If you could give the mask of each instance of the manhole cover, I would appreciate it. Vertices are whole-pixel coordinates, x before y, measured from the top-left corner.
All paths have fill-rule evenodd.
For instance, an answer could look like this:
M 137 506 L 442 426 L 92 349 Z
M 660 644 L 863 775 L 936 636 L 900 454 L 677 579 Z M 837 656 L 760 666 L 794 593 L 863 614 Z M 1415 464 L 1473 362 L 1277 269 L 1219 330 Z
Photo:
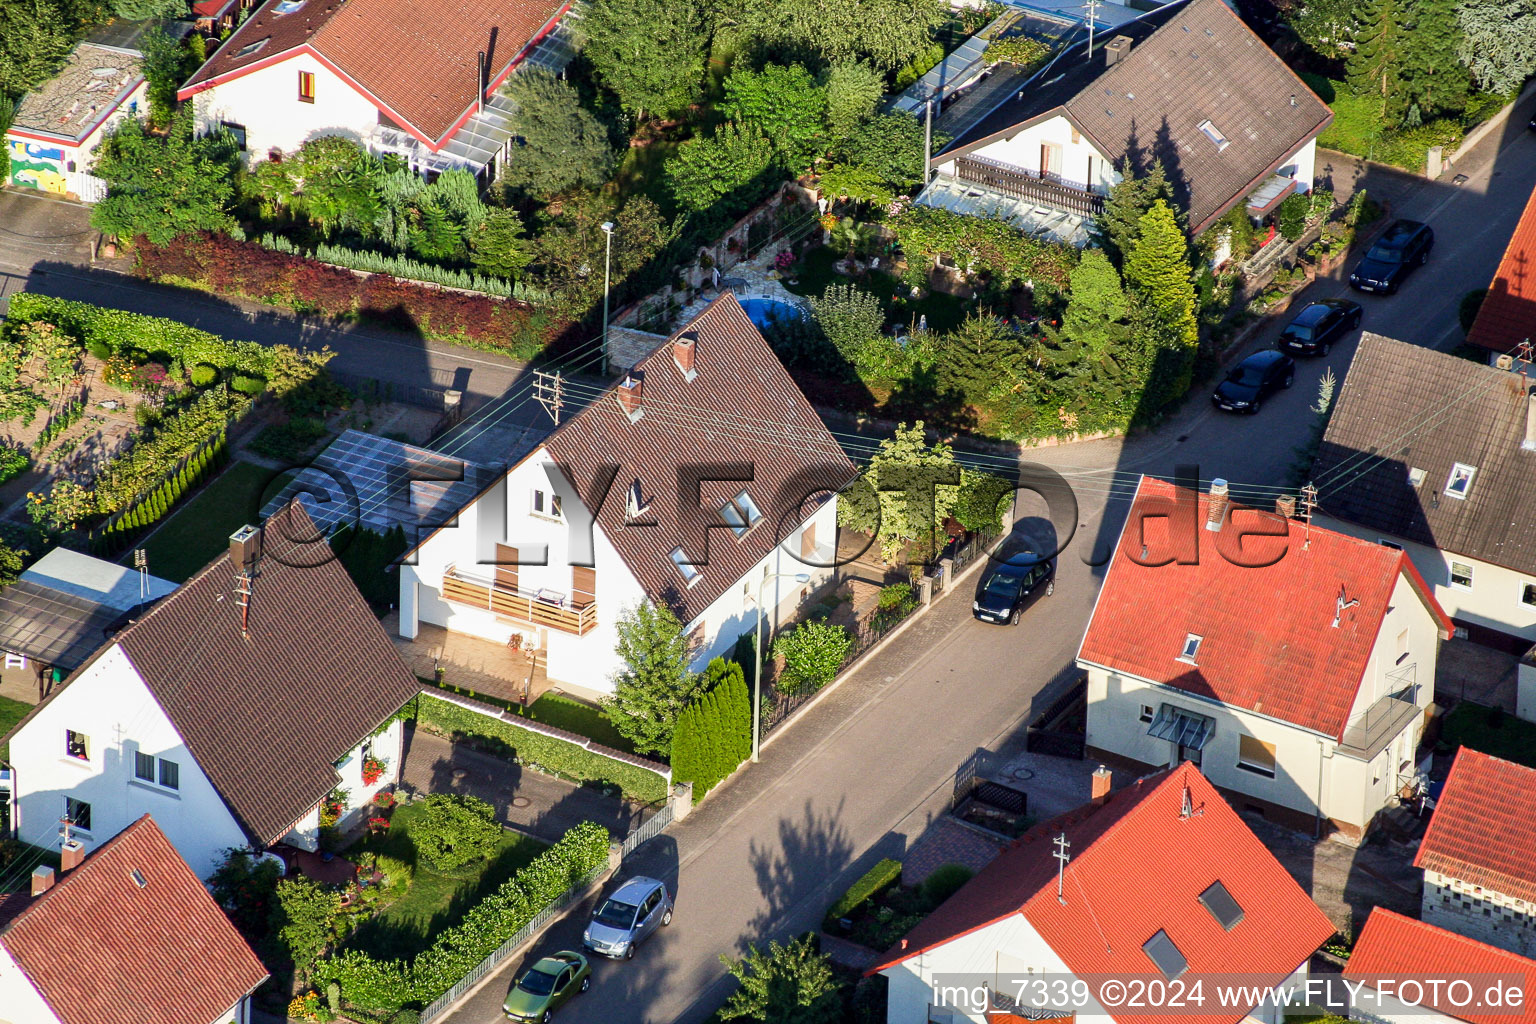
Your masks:
M 523 808 L 528 807 L 531 803 L 531 799 L 524 797 L 518 796 L 511 799 L 511 805 L 516 808 Z
M 1020 767 L 1015 767 L 1010 773 L 1014 779 L 1022 781 L 1032 779 L 1035 774 L 1031 769 Z
M 461 768 L 457 768 L 452 771 L 451 775 L 454 780 L 461 780 L 467 776 L 467 771 Z

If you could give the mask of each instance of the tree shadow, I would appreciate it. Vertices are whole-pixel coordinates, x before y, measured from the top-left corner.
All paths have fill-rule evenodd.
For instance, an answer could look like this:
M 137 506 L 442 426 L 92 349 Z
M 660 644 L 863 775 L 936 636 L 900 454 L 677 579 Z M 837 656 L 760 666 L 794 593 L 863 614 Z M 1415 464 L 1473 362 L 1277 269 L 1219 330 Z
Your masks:
M 764 846 L 754 839 L 749 846 L 749 860 L 757 880 L 759 891 L 768 905 L 752 919 L 748 930 L 761 934 L 777 928 L 792 910 L 808 897 L 826 889 L 847 867 L 853 855 L 853 844 L 842 818 L 847 801 L 846 795 L 833 807 L 819 813 L 808 798 L 797 821 L 786 816 L 778 822 L 778 844 Z

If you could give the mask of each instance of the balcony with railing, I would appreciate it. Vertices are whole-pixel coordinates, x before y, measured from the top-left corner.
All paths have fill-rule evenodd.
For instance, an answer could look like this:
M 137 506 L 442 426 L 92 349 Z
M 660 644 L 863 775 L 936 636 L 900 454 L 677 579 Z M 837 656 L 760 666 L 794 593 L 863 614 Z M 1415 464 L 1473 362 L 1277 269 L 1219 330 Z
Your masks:
M 1070 181 L 1055 173 L 1030 169 L 995 159 L 972 154 L 955 160 L 955 176 L 959 181 L 980 186 L 995 192 L 1084 216 L 1094 216 L 1103 210 L 1104 199 L 1085 183 Z
M 486 576 L 465 572 L 450 564 L 443 574 L 442 597 L 451 602 L 488 610 L 500 616 L 577 635 L 583 635 L 597 625 L 597 609 L 595 600 L 581 602 L 569 595 L 545 589 L 526 591 Z
M 1419 689 L 1417 683 L 1410 683 L 1377 699 L 1365 711 L 1348 722 L 1338 748 L 1338 752 L 1369 761 L 1383 750 L 1412 722 L 1424 713 L 1418 703 Z

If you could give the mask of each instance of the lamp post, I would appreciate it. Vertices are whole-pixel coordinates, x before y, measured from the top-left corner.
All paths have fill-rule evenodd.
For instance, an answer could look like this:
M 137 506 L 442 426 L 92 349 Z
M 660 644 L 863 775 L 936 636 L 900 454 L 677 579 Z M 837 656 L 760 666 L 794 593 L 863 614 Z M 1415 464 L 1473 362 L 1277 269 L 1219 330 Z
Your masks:
M 612 221 L 604 221 L 600 226 L 605 235 L 605 263 L 602 336 L 602 373 L 605 377 L 608 370 L 608 350 L 609 293 L 611 265 L 611 252 L 613 233 L 615 225 Z
M 759 762 L 760 746 L 761 693 L 763 618 L 763 586 L 769 581 L 784 578 L 792 578 L 801 583 L 809 582 L 810 578 L 809 574 L 774 573 L 763 577 L 757 588 L 757 612 L 758 620 L 755 645 L 756 649 L 756 662 L 753 697 L 752 762 Z

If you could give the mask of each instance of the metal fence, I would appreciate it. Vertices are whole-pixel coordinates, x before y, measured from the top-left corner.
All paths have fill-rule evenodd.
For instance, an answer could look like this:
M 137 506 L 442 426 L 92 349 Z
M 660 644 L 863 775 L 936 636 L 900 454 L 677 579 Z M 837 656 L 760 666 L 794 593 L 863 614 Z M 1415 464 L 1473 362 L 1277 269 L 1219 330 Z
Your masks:
M 488 975 L 523 945 L 532 939 L 584 893 L 591 884 L 606 871 L 608 865 L 604 864 L 570 887 L 562 896 L 539 913 L 522 928 L 448 990 L 421 1011 L 420 1024 L 427 1024 L 445 1013 L 456 1001 Z
M 448 411 L 447 394 L 452 388 L 382 380 L 368 376 L 332 369 L 328 372 L 332 378 L 368 402 L 399 402 L 442 412 Z M 456 411 L 461 418 L 482 403 L 482 397 L 463 391 L 460 408 Z
M 622 856 L 627 857 L 639 846 L 663 831 L 673 820 L 672 804 L 669 800 L 659 811 L 630 833 L 622 842 Z

